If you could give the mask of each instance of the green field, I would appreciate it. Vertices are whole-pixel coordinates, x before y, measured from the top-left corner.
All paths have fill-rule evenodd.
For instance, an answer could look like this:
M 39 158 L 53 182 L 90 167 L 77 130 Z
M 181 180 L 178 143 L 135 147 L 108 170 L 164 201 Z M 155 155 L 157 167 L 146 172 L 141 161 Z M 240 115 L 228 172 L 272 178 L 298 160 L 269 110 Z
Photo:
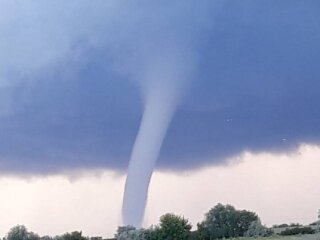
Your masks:
M 240 238 L 235 238 L 238 240 L 254 240 L 252 239 L 261 240 L 295 240 L 320 240 L 320 233 L 316 233 L 318 234 L 302 235 L 287 236 L 283 236 L 275 235 L 270 237 L 266 237 L 250 238 L 244 238 L 246 237 Z

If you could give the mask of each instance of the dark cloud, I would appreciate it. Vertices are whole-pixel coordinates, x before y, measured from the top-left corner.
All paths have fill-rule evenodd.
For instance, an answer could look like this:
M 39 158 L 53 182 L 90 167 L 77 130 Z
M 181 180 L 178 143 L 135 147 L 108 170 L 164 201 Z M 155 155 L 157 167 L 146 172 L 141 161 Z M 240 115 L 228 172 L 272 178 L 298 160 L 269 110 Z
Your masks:
M 164 1 L 151 5 L 144 1 L 139 4 L 98 2 L 98 9 L 84 0 L 75 5 L 54 4 L 40 13 L 36 6 L 30 9 L 20 9 L 24 14 L 20 19 L 2 18 L 8 21 L 0 26 L 2 57 L 0 57 L 0 101 L 0 167 L 2 172 L 16 172 L 45 173 L 76 168 L 103 168 L 122 169 L 126 167 L 143 110 L 143 100 L 137 80 L 141 68 L 151 60 L 154 52 L 174 46 L 178 46 L 192 53 L 187 55 L 195 58 L 195 68 L 190 89 L 174 118 L 164 142 L 158 166 L 162 168 L 183 169 L 218 163 L 245 150 L 254 151 L 291 151 L 302 143 L 318 144 L 320 140 L 320 128 L 319 124 L 320 78 L 320 24 L 320 3 L 316 0 L 299 1 L 289 0 L 241 0 L 235 1 L 206 1 L 201 4 L 191 1 L 181 4 L 176 1 Z M 30 19 L 34 15 L 46 17 Z M 8 51 L 16 47 L 19 51 Z M 11 9 L 15 9 L 17 5 L 12 4 Z

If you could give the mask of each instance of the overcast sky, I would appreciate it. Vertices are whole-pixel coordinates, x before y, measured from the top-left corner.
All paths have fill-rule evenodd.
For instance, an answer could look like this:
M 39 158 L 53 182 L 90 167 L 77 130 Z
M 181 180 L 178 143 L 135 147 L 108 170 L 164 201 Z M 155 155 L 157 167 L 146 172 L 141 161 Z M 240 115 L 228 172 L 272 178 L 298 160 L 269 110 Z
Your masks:
M 58 233 L 74 227 L 84 229 L 87 234 L 110 234 L 120 222 L 120 209 L 125 172 L 148 94 L 159 87 L 170 89 L 179 88 L 175 104 L 177 108 L 163 143 L 150 191 L 147 223 L 154 223 L 160 213 L 171 211 L 185 213 L 194 221 L 199 221 L 203 213 L 218 202 L 229 202 L 241 207 L 259 211 L 267 223 L 286 221 L 311 221 L 317 206 L 310 203 L 308 208 L 303 203 L 319 199 L 320 194 L 310 187 L 320 179 L 312 172 L 318 164 L 320 135 L 320 72 L 319 68 L 320 52 L 320 2 L 316 0 L 205 0 L 200 3 L 192 0 L 182 1 L 139 1 L 134 3 L 122 0 L 98 1 L 37 1 L 23 2 L 12 0 L 2 0 L 0 5 L 0 172 L 2 176 L 0 182 L 1 195 L 0 214 L 6 213 L 11 209 L 15 213 L 0 221 L 0 234 L 4 234 L 9 225 L 28 223 L 40 233 Z M 242 181 L 252 196 L 249 200 L 239 198 L 237 192 L 224 191 Z M 192 185 L 201 192 L 200 197 L 181 206 L 181 197 L 192 193 Z M 265 198 L 281 203 L 294 201 L 281 217 L 278 209 Z M 292 179 L 295 175 L 309 182 L 302 191 L 293 192 L 300 182 Z M 79 220 L 79 211 L 69 208 L 76 199 L 80 210 L 85 212 L 85 220 Z M 44 225 L 48 213 L 58 225 Z M 245 162 L 230 165 L 230 159 L 238 159 L 241 155 Z M 64 224 L 59 226 L 60 216 L 69 212 Z M 90 225 L 93 215 L 102 221 L 94 226 Z M 174 197 L 169 207 L 164 199 L 167 194 Z M 169 187 L 163 188 L 168 179 L 173 179 Z M 92 177 L 92 172 L 102 173 L 99 178 Z M 201 184 L 201 179 L 208 179 L 207 183 Z M 22 193 L 24 198 L 12 197 Z M 95 208 L 82 208 L 90 204 Z M 47 186 L 57 186 L 48 191 Z M 69 177 L 78 180 L 68 182 Z M 259 169 L 268 169 L 259 174 Z M 186 188 L 180 187 L 187 182 Z

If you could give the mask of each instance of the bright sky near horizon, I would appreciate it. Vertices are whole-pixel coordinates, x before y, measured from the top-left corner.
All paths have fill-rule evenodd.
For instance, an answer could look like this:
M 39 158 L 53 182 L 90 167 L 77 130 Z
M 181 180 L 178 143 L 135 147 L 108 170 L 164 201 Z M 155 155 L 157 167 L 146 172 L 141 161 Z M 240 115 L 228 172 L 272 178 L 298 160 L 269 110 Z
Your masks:
M 226 165 L 208 167 L 194 172 L 188 171 L 178 173 L 168 172 L 155 172 L 151 183 L 145 225 L 157 224 L 160 216 L 165 213 L 170 212 L 183 215 L 191 221 L 194 226 L 203 219 L 204 213 L 219 202 L 224 204 L 229 203 L 240 209 L 254 210 L 261 218 L 263 223 L 268 225 L 297 222 L 305 224 L 310 223 L 316 220 L 320 199 L 319 186 L 320 148 L 316 146 L 302 145 L 297 152 L 286 155 L 274 155 L 266 153 L 254 154 L 247 152 L 233 159 Z M 121 225 L 121 205 L 124 181 L 124 176 L 110 171 L 98 172 L 82 172 L 81 176 L 76 178 L 60 176 L 54 176 L 25 179 L 19 179 L 12 177 L 4 177 L 0 178 L 1 203 L 0 208 L 0 236 L 4 236 L 13 225 L 24 224 L 31 230 L 43 235 L 55 235 L 74 230 L 82 230 L 85 235 L 111 237 L 115 232 L 117 225 Z

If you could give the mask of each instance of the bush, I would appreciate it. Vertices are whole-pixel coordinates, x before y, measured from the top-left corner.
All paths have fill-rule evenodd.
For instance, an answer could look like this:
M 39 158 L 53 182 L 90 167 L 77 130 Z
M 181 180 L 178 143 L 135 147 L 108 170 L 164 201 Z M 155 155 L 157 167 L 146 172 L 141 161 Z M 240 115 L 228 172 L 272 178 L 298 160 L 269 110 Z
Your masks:
M 278 225 L 273 225 L 274 228 L 280 228 L 289 227 L 289 225 L 287 224 L 280 224 Z
M 296 223 L 292 223 L 291 222 L 290 227 L 302 227 L 302 224 Z
M 315 232 L 315 230 L 310 227 L 297 227 L 289 229 L 288 228 L 280 233 L 280 235 L 285 236 L 289 235 L 306 234 L 314 234 Z
M 135 227 L 131 226 L 121 226 L 123 227 L 118 227 L 117 232 L 115 236 L 115 239 L 120 240 L 142 240 L 146 239 L 146 230 L 142 229 L 136 229 Z
M 316 221 L 309 224 L 311 226 L 315 226 L 320 225 L 320 221 Z
M 256 220 L 258 221 L 253 221 L 250 225 L 248 230 L 246 231 L 244 235 L 247 237 L 263 237 L 270 236 L 272 233 L 272 231 L 266 227 L 262 225 L 260 220 Z
M 66 233 L 61 236 L 56 237 L 56 240 L 89 240 L 86 237 L 82 236 L 82 232 L 80 231 L 73 231 L 75 232 L 67 233 Z

